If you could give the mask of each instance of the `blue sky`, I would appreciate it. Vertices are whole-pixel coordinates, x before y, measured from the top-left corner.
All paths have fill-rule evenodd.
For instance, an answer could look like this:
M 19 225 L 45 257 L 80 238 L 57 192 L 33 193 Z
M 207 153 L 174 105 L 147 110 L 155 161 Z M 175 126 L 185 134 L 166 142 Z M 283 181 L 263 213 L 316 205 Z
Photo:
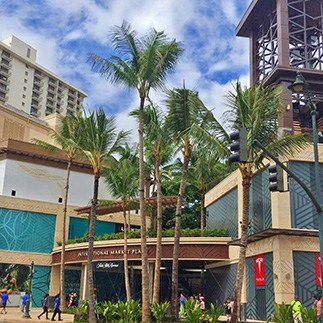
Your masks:
M 110 114 L 116 115 L 119 127 L 127 130 L 136 128 L 135 121 L 127 115 L 130 111 L 138 107 L 139 100 L 135 91 L 126 91 L 112 85 L 103 77 L 91 70 L 91 66 L 87 62 L 87 56 L 90 51 L 107 58 L 111 53 L 109 33 L 114 25 L 120 26 L 123 20 L 128 21 L 139 35 L 143 35 L 152 27 L 167 34 L 169 38 L 175 38 L 182 43 L 184 50 L 174 72 L 169 76 L 167 84 L 169 88 L 182 86 L 184 79 L 187 88 L 198 90 L 203 101 L 219 119 L 225 110 L 224 93 L 232 89 L 232 84 L 238 79 L 248 86 L 249 78 L 248 39 L 235 37 L 235 29 L 251 0 L 244 1 L 236 0 L 86 0 L 0 0 L 0 41 L 13 34 L 37 50 L 37 62 L 87 93 L 88 97 L 85 101 L 85 106 L 92 110 L 102 106 Z M 152 93 L 153 100 L 158 103 L 163 99 L 162 93 Z

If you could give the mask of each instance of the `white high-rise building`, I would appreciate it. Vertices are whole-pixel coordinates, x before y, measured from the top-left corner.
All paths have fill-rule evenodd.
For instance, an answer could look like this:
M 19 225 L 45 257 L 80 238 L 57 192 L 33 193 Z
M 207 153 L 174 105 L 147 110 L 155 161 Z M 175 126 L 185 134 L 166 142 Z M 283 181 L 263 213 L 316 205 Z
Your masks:
M 86 93 L 65 81 L 40 65 L 36 63 L 36 50 L 16 37 L 11 36 L 0 43 L 0 103 L 17 108 L 31 115 L 38 117 L 43 117 L 50 114 L 57 113 L 64 115 L 72 114 L 83 108 L 83 99 L 87 96 Z

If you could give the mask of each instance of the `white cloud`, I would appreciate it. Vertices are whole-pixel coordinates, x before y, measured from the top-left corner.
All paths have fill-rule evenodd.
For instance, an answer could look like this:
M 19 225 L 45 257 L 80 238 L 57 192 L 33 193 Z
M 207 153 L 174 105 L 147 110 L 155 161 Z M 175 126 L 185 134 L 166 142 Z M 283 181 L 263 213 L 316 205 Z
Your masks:
M 92 109 L 102 105 L 111 113 L 118 111 L 117 119 L 121 129 L 123 125 L 128 129 L 135 126 L 135 121 L 128 117 L 128 112 L 139 105 L 138 94 L 134 91 L 126 91 L 110 84 L 105 78 L 92 71 L 90 66 L 86 61 L 88 52 L 97 52 L 101 55 L 109 55 L 110 45 L 109 33 L 112 26 L 121 24 L 124 19 L 129 22 L 139 35 L 143 35 L 152 27 L 159 31 L 163 30 L 171 38 L 175 38 L 183 44 L 185 50 L 181 57 L 174 73 L 169 76 L 168 87 L 181 87 L 184 79 L 187 88 L 198 90 L 202 99 L 208 107 L 216 107 L 214 111 L 218 118 L 224 110 L 223 96 L 237 77 L 248 79 L 246 74 L 248 63 L 248 40 L 236 38 L 234 34 L 235 27 L 243 13 L 238 11 L 239 0 L 165 0 L 161 1 L 141 0 L 112 0 L 108 1 L 90 0 L 48 0 L 41 3 L 30 0 L 12 0 L 8 2 L 2 2 L 2 12 L 0 22 L 0 40 L 13 34 L 35 48 L 38 53 L 37 62 L 89 94 L 85 104 Z M 163 96 L 159 93 L 151 92 L 151 98 L 162 106 Z M 246 7 L 251 0 L 247 0 Z M 136 129 L 133 136 L 137 136 Z

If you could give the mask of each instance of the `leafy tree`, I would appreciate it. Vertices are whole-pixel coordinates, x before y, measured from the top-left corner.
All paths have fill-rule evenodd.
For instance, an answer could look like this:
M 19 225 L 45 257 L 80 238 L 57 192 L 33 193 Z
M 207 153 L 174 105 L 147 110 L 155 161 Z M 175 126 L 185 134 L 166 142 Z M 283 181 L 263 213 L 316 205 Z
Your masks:
M 67 207 L 68 203 L 69 185 L 70 176 L 71 168 L 73 162 L 80 152 L 77 146 L 81 138 L 80 134 L 81 128 L 80 126 L 83 118 L 82 114 L 78 114 L 76 115 L 66 116 L 60 120 L 61 122 L 57 130 L 53 130 L 51 135 L 54 141 L 57 146 L 48 143 L 37 139 L 33 139 L 33 143 L 34 142 L 49 151 L 54 152 L 60 151 L 66 156 L 67 160 L 67 167 L 64 191 L 63 213 L 62 236 L 61 266 L 60 269 L 60 292 L 64 300 L 65 290 L 65 253 L 66 231 Z M 62 308 L 65 309 L 65 302 L 62 302 Z
M 124 268 L 125 282 L 127 301 L 131 301 L 131 292 L 129 279 L 128 264 L 128 252 L 127 235 L 128 229 L 130 232 L 130 224 L 127 223 L 127 208 L 130 209 L 131 198 L 136 196 L 138 189 L 138 169 L 137 164 L 132 162 L 131 159 L 122 159 L 113 165 L 113 171 L 107 171 L 105 178 L 105 180 L 107 187 L 114 197 L 121 198 L 124 221 Z
M 114 84 L 131 89 L 137 89 L 140 101 L 139 112 L 139 191 L 141 222 L 142 267 L 142 292 L 143 314 L 142 318 L 143 322 L 150 322 L 150 317 L 148 287 L 148 259 L 146 226 L 144 184 L 145 180 L 144 175 L 144 154 L 143 131 L 143 113 L 146 100 L 149 96 L 150 89 L 164 89 L 164 86 L 168 72 L 172 71 L 179 56 L 182 51 L 179 43 L 174 40 L 169 40 L 164 32 L 158 32 L 154 29 L 141 39 L 138 38 L 136 33 L 128 22 L 123 22 L 121 26 L 114 27 L 112 34 L 112 43 L 116 52 L 120 56 L 112 56 L 106 59 L 94 54 L 89 54 L 89 60 L 92 64 L 93 68 L 98 70 L 100 74 L 104 76 Z
M 228 166 L 219 162 L 219 155 L 208 146 L 204 145 L 197 145 L 196 149 L 192 151 L 191 162 L 191 166 L 188 170 L 188 181 L 191 185 L 195 185 L 197 189 L 199 194 L 200 208 L 200 220 L 201 232 L 203 232 L 205 225 L 205 207 L 204 200 L 207 186 L 212 182 L 213 185 L 220 182 L 221 180 L 229 174 L 230 170 Z
M 113 117 L 108 118 L 101 107 L 99 110 L 91 113 L 90 115 L 83 119 L 81 126 L 81 139 L 78 146 L 81 151 L 92 165 L 94 178 L 93 196 L 91 202 L 91 209 L 89 217 L 89 221 L 88 238 L 89 242 L 88 251 L 88 292 L 90 300 L 89 303 L 89 322 L 92 323 L 96 322 L 93 293 L 93 271 L 92 266 L 93 260 L 94 232 L 96 217 L 96 210 L 98 202 L 99 181 L 103 171 L 103 167 L 107 165 L 111 165 L 111 160 L 113 160 L 113 154 L 115 154 L 123 143 L 127 135 L 124 131 L 116 133 L 115 120 Z
M 243 88 L 239 82 L 237 82 L 234 90 L 227 93 L 227 103 L 228 111 L 224 114 L 227 128 L 234 130 L 238 130 L 243 127 L 249 129 L 253 129 L 253 137 L 261 142 L 270 151 L 284 158 L 290 156 L 295 152 L 300 151 L 307 143 L 307 138 L 304 134 L 279 136 L 278 133 L 278 119 L 281 109 L 280 95 L 281 89 L 276 86 L 265 86 L 261 84 L 257 86 L 253 86 L 249 88 Z M 239 310 L 247 247 L 247 234 L 249 222 L 249 190 L 252 178 L 255 171 L 264 167 L 266 157 L 263 151 L 256 147 L 252 147 L 251 136 L 251 132 L 249 132 L 248 145 L 248 163 L 239 163 L 238 168 L 241 174 L 243 194 L 240 249 L 235 290 L 235 299 L 233 313 L 231 321 L 237 323 Z M 208 129 L 197 129 L 202 139 L 210 145 L 218 152 L 220 157 L 228 157 L 230 154 L 228 147 L 231 141 L 229 135 L 221 124 L 215 118 Z
M 172 316 L 176 321 L 178 314 L 178 266 L 179 248 L 181 223 L 182 207 L 185 201 L 185 192 L 188 167 L 191 156 L 192 149 L 194 145 L 194 139 L 191 134 L 191 129 L 195 124 L 198 128 L 203 123 L 208 116 L 209 112 L 200 100 L 196 91 L 189 90 L 184 87 L 183 89 L 175 89 L 167 93 L 166 104 L 168 108 L 168 113 L 166 121 L 166 126 L 171 137 L 177 146 L 183 157 L 183 164 L 181 172 L 181 180 L 178 195 L 175 218 L 175 229 L 173 254 L 172 277 Z

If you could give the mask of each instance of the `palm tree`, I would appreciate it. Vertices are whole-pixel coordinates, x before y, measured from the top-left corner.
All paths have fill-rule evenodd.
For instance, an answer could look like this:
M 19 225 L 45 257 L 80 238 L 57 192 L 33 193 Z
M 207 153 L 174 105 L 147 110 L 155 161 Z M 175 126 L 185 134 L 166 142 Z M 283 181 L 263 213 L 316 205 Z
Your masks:
M 139 111 L 139 192 L 141 223 L 142 268 L 142 318 L 143 322 L 150 322 L 150 317 L 148 282 L 148 257 L 147 244 L 145 200 L 144 187 L 145 182 L 144 173 L 143 113 L 145 102 L 149 95 L 150 89 L 164 89 L 167 73 L 174 69 L 175 64 L 182 50 L 178 42 L 174 40 L 169 41 L 164 32 L 158 32 L 154 29 L 147 35 L 141 39 L 136 38 L 137 34 L 127 22 L 123 22 L 121 26 L 115 26 L 112 35 L 112 42 L 116 52 L 121 56 L 112 56 L 106 59 L 94 54 L 89 54 L 89 60 L 92 64 L 93 68 L 98 70 L 100 74 L 104 76 L 114 84 L 131 89 L 137 89 L 140 101 Z
M 158 108 L 151 105 L 146 107 L 144 114 L 145 138 L 145 145 L 146 147 L 145 152 L 147 164 L 153 165 L 154 181 L 156 186 L 157 204 L 157 224 L 156 251 L 154 275 L 153 294 L 152 303 L 159 303 L 160 275 L 162 242 L 162 200 L 161 177 L 161 166 L 169 162 L 173 156 L 175 147 L 169 140 L 163 116 Z
M 123 132 L 116 133 L 115 120 L 113 117 L 108 118 L 102 108 L 97 111 L 92 113 L 83 120 L 81 127 L 81 139 L 78 146 L 79 148 L 92 165 L 94 177 L 94 185 L 93 196 L 91 202 L 91 209 L 89 217 L 88 240 L 89 240 L 88 253 L 88 292 L 90 300 L 89 303 L 89 322 L 92 323 L 96 322 L 94 307 L 93 286 L 93 271 L 92 267 L 94 240 L 94 232 L 96 217 L 96 210 L 98 201 L 99 181 L 102 174 L 103 167 L 109 165 L 113 159 L 113 154 L 116 153 L 125 140 L 127 133 Z
M 65 255 L 66 229 L 67 211 L 69 188 L 69 184 L 71 168 L 73 162 L 79 153 L 77 146 L 80 139 L 80 125 L 82 121 L 82 114 L 78 114 L 76 115 L 66 116 L 62 119 L 57 131 L 52 130 L 52 137 L 54 141 L 57 146 L 52 145 L 43 141 L 35 139 L 32 141 L 34 142 L 51 152 L 60 151 L 67 157 L 67 167 L 64 191 L 63 215 L 62 234 L 62 243 L 60 275 L 60 293 L 64 300 L 65 290 Z M 65 302 L 62 302 L 62 309 L 66 308 L 65 307 Z
M 266 87 L 262 84 L 248 88 L 243 88 L 238 81 L 235 86 L 235 92 L 230 91 L 227 95 L 227 102 L 228 110 L 225 114 L 226 125 L 233 130 L 238 130 L 241 128 L 253 129 L 253 138 L 258 140 L 270 151 L 275 153 L 284 158 L 290 156 L 301 149 L 308 144 L 306 135 L 286 135 L 279 138 L 278 131 L 278 124 L 277 120 L 281 110 L 280 95 L 280 88 L 272 85 Z M 249 163 L 239 163 L 238 168 L 241 174 L 243 193 L 240 249 L 235 290 L 235 297 L 233 313 L 231 322 L 235 323 L 238 321 L 239 305 L 240 307 L 242 284 L 244 275 L 247 244 L 247 235 L 249 220 L 249 189 L 255 170 L 263 168 L 264 164 L 265 155 L 259 148 L 251 146 L 251 131 L 248 140 L 248 157 Z M 201 136 L 205 142 L 208 142 L 222 157 L 231 155 L 228 149 L 230 142 L 230 136 L 216 119 L 214 118 L 212 127 L 208 131 L 200 132 Z
M 214 185 L 219 182 L 226 177 L 229 173 L 229 169 L 228 165 L 224 164 L 219 161 L 219 157 L 217 153 L 209 146 L 203 145 L 197 145 L 196 148 L 192 152 L 191 161 L 191 165 L 188 170 L 188 180 L 190 184 L 195 186 L 199 192 L 200 206 L 200 226 L 202 236 L 205 226 L 205 207 L 204 200 L 207 187 L 212 181 L 213 186 Z
M 180 234 L 182 207 L 185 201 L 185 192 L 188 167 L 191 156 L 192 149 L 194 145 L 194 139 L 191 134 L 192 125 L 201 126 L 210 113 L 199 98 L 196 91 L 189 90 L 184 88 L 182 89 L 175 89 L 168 92 L 166 102 L 168 109 L 168 114 L 166 118 L 166 128 L 167 128 L 183 157 L 183 164 L 181 172 L 181 179 L 177 202 L 176 211 L 173 255 L 172 276 L 172 316 L 176 321 L 178 314 L 178 262 L 179 254 Z
M 131 291 L 129 279 L 128 262 L 128 251 L 127 236 L 128 228 L 130 231 L 130 222 L 128 226 L 127 219 L 127 208 L 130 209 L 130 198 L 136 196 L 138 188 L 138 168 L 135 162 L 134 164 L 131 159 L 122 159 L 113 164 L 113 171 L 108 171 L 105 176 L 105 180 L 107 187 L 114 197 L 121 198 L 124 221 L 124 268 L 125 280 L 126 296 L 128 301 L 132 300 L 131 299 Z

